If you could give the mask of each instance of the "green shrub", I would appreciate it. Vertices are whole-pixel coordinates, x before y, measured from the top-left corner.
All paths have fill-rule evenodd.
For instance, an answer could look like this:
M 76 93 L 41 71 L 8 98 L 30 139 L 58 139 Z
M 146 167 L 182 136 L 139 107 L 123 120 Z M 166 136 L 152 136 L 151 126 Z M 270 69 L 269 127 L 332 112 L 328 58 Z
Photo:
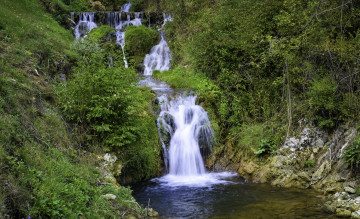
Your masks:
M 314 167 L 315 163 L 314 164 L 314 160 L 309 160 L 305 162 L 305 167 L 310 168 Z
M 344 157 L 345 161 L 350 167 L 352 171 L 357 171 L 360 163 L 360 138 L 356 138 L 358 139 L 355 139 L 348 149 L 344 151 L 344 153 L 342 157 L 343 159 Z
M 254 152 L 256 156 L 262 156 L 267 154 L 271 154 L 275 152 L 277 149 L 277 147 L 274 142 L 273 139 L 269 138 L 267 139 L 265 139 L 261 140 L 259 147 L 259 150 L 256 152 Z
M 149 88 L 143 88 L 136 86 L 137 81 L 135 72 L 133 68 L 124 68 L 122 60 L 113 63 L 116 67 L 109 67 L 106 61 L 107 51 L 96 46 L 93 41 L 88 42 L 87 39 L 79 43 L 81 48 L 86 47 L 91 48 L 83 51 L 83 55 L 74 71 L 73 77 L 65 83 L 60 83 L 57 89 L 61 109 L 68 120 L 82 128 L 84 137 L 82 143 L 90 147 L 93 145 L 102 145 L 101 150 L 111 151 L 117 154 L 119 158 L 123 160 L 124 166 L 123 177 L 131 178 L 131 182 L 146 179 L 157 174 L 160 167 L 161 160 L 160 153 L 160 146 L 154 117 L 149 111 L 149 106 L 154 97 Z M 82 43 L 86 46 L 81 46 Z
M 106 41 L 110 41 L 110 34 L 116 30 L 107 25 L 102 25 L 96 28 L 93 28 L 90 32 L 87 37 L 92 38 L 97 42 L 100 43 L 102 43 Z
M 139 66 L 144 59 L 146 54 L 150 52 L 151 48 L 155 45 L 156 45 L 159 40 L 159 36 L 157 32 L 149 28 L 142 25 L 138 26 L 131 26 L 126 29 L 125 38 L 126 39 L 125 50 L 128 55 L 127 56 L 128 59 L 130 64 L 135 67 Z
M 326 129 L 330 129 L 334 127 L 340 116 L 338 105 L 338 99 L 336 93 L 336 86 L 334 82 L 327 77 L 321 78 L 323 79 L 313 81 L 312 85 L 307 93 L 308 97 L 309 97 L 308 102 L 311 109 L 313 113 L 314 118 L 313 118 L 317 125 L 321 127 Z

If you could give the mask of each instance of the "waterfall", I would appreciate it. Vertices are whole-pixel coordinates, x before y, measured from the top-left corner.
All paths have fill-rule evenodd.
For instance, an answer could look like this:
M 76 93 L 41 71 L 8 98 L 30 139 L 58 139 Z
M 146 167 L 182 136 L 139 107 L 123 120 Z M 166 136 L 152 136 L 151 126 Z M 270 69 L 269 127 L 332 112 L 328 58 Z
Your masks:
M 162 130 L 161 137 L 164 131 L 170 134 L 171 137 L 169 149 L 167 148 L 165 142 L 164 155 L 165 163 L 169 170 L 169 174 L 185 176 L 198 175 L 205 174 L 206 172 L 202 156 L 200 150 L 200 143 L 204 147 L 211 147 L 211 140 L 213 137 L 213 133 L 207 113 L 201 106 L 195 104 L 196 96 L 191 95 L 187 96 L 183 95 L 178 97 L 175 99 L 168 102 L 163 96 L 160 100 L 161 102 L 161 112 L 157 122 Z M 200 139 L 206 139 L 207 142 L 199 142 Z
M 164 13 L 163 12 L 164 22 L 161 29 L 160 30 L 161 39 L 160 43 L 152 48 L 149 54 L 146 55 L 144 61 L 145 70 L 144 71 L 144 75 L 152 75 L 153 70 L 161 70 L 159 71 L 169 70 L 170 66 L 170 61 L 172 57 L 171 53 L 165 38 L 165 34 L 163 30 L 162 30 L 167 21 L 171 21 L 172 20 L 171 16 Z
M 108 12 L 107 17 L 106 23 L 110 26 L 116 30 L 116 43 L 121 46 L 123 55 L 123 60 L 126 68 L 128 68 L 128 65 L 125 53 L 125 31 L 122 30 L 130 25 L 137 26 L 142 25 L 142 20 L 144 17 L 144 12 L 134 12 L 134 19 L 131 19 L 131 15 L 129 11 L 131 6 L 131 2 L 123 4 L 118 12 Z M 79 12 L 79 21 L 74 28 L 74 34 L 77 39 L 83 37 L 94 28 L 98 26 L 94 21 L 95 12 Z M 122 21 L 122 13 L 126 13 L 126 20 Z M 74 16 L 74 12 L 70 12 L 71 20 L 73 20 Z
M 121 46 L 123 55 L 123 60 L 126 68 L 128 68 L 128 63 L 126 59 L 125 50 L 125 31 L 123 31 L 124 28 L 130 26 L 130 25 L 137 26 L 142 25 L 141 21 L 143 17 L 143 13 L 141 12 L 135 12 L 135 17 L 132 21 L 129 11 L 131 6 L 131 2 L 125 4 L 121 7 L 120 12 L 118 16 L 112 16 L 117 19 L 116 22 L 113 22 L 115 26 L 116 32 L 116 36 L 117 38 L 116 43 Z M 126 22 L 121 20 L 121 15 L 122 11 L 126 13 L 127 18 Z
M 76 39 L 83 37 L 94 28 L 98 26 L 97 25 L 94 21 L 95 12 L 80 12 L 79 15 L 79 20 L 77 24 L 74 28 L 74 34 Z M 73 16 L 73 14 L 70 15 Z

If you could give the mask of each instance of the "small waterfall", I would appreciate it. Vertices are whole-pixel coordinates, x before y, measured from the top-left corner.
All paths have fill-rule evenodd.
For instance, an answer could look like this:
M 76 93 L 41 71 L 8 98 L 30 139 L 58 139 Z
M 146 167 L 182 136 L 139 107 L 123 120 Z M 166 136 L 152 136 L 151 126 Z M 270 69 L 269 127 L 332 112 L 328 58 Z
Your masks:
M 161 39 L 160 43 L 152 48 L 149 54 L 146 55 L 144 61 L 145 70 L 144 71 L 144 75 L 152 75 L 153 70 L 161 70 L 159 71 L 169 70 L 170 66 L 170 61 L 172 57 L 171 52 L 166 41 L 164 32 L 162 29 L 166 23 L 167 21 L 171 21 L 172 20 L 171 16 L 164 13 L 163 12 L 164 22 L 161 29 L 160 28 Z
M 94 21 L 95 12 L 80 12 L 79 15 L 79 20 L 77 24 L 74 28 L 74 34 L 76 39 L 83 37 L 94 28 L 98 26 L 97 25 Z M 73 15 L 74 14 L 70 15 L 73 16 Z
M 128 68 L 128 64 L 125 53 L 125 31 L 121 31 L 126 27 L 127 27 L 131 25 L 136 26 L 142 25 L 141 21 L 143 17 L 143 13 L 141 12 L 136 12 L 134 13 L 135 17 L 132 21 L 131 18 L 129 11 L 131 6 L 131 2 L 125 4 L 121 7 L 120 12 L 117 16 L 111 16 L 115 18 L 115 21 L 111 21 L 115 27 L 116 31 L 116 36 L 117 38 L 116 43 L 121 46 L 123 55 L 123 60 L 126 68 Z M 127 16 L 127 20 L 122 22 L 121 17 L 121 12 L 125 12 Z
M 206 173 L 202 155 L 200 151 L 200 147 L 211 147 L 211 140 L 213 137 L 213 133 L 207 113 L 201 106 L 195 104 L 196 96 L 189 95 L 191 96 L 181 96 L 169 102 L 162 96 L 159 100 L 161 103 L 161 112 L 157 122 L 162 130 L 159 132 L 163 142 L 165 164 L 169 171 L 169 174 L 183 176 L 192 176 L 201 175 Z M 168 133 L 171 139 L 169 149 L 164 141 L 163 134 Z M 208 142 L 200 141 L 200 139 L 207 139 Z

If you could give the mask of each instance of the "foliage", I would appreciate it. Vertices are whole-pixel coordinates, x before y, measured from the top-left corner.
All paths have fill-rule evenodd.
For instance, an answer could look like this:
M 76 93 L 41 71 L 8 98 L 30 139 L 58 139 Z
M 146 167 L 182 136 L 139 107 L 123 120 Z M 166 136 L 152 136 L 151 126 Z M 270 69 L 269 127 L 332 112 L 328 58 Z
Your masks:
M 119 153 L 125 164 L 123 172 L 128 180 L 129 176 L 132 181 L 146 179 L 156 174 L 159 168 L 160 163 L 159 148 L 160 146 L 157 137 L 156 124 L 153 122 L 154 118 L 148 111 L 149 104 L 154 96 L 147 89 L 136 86 L 136 75 L 134 69 L 123 67 L 122 60 L 115 62 L 113 67 L 109 67 L 105 60 L 107 56 L 107 51 L 96 46 L 91 37 L 78 43 L 87 45 L 91 48 L 98 48 L 96 49 L 82 50 L 83 56 L 74 70 L 73 78 L 65 83 L 60 84 L 57 89 L 61 108 L 67 119 L 85 129 L 85 137 L 84 144 L 89 145 L 99 144 L 107 151 L 113 151 Z
M 345 150 L 343 156 L 342 156 L 345 160 L 346 163 L 350 166 L 352 171 L 357 171 L 360 163 L 360 138 L 356 138 L 358 139 L 355 139 L 348 149 Z
M 125 38 L 126 42 L 125 46 L 125 50 L 128 55 L 127 57 L 132 66 L 138 67 L 140 65 L 144 58 L 146 54 L 150 52 L 151 48 L 158 42 L 159 38 L 158 33 L 150 28 L 149 28 L 142 25 L 138 26 L 131 26 L 126 29 Z
M 314 160 L 308 160 L 305 162 L 305 166 L 306 168 L 310 168 L 314 167 L 315 163 L 314 164 Z
M 91 152 L 103 153 L 103 148 L 96 148 L 98 142 L 94 141 L 93 151 L 84 145 L 84 139 L 96 137 L 88 133 L 84 134 L 87 130 L 75 124 L 68 124 L 58 110 L 56 96 L 53 90 L 53 82 L 58 80 L 60 73 L 69 77 L 71 71 L 88 70 L 80 64 L 77 69 L 71 69 L 79 57 L 86 59 L 85 53 L 98 53 L 105 50 L 100 63 L 107 66 L 106 62 L 109 51 L 116 51 L 115 47 L 104 43 L 100 45 L 89 42 L 81 43 L 71 46 L 74 39 L 70 30 L 66 30 L 55 21 L 50 14 L 46 13 L 43 6 L 55 16 L 57 12 L 62 13 L 55 4 L 51 4 L 53 8 L 47 8 L 47 1 L 25 0 L 14 1 L 6 0 L 1 2 L 0 13 L 0 170 L 0 218 L 74 218 L 81 217 L 102 218 L 121 217 L 128 214 L 139 216 L 144 213 L 137 205 L 131 195 L 130 189 L 123 187 L 116 188 L 109 186 L 100 185 L 102 177 L 96 167 L 99 163 L 97 156 Z M 153 134 L 157 132 L 152 116 L 147 113 L 147 107 L 152 95 L 147 91 L 140 89 L 134 88 L 136 95 L 141 96 L 140 100 L 145 100 L 140 104 L 139 123 L 147 127 L 138 129 L 144 132 L 144 138 L 139 140 L 139 144 L 132 144 L 133 150 L 138 149 L 142 159 L 154 159 L 150 166 L 145 166 L 142 170 L 147 174 L 134 172 L 134 180 L 139 180 L 157 173 L 159 152 L 157 148 L 157 136 Z M 118 196 L 116 200 L 105 200 L 103 196 L 110 192 Z M 119 152 L 118 157 L 124 156 L 129 153 L 125 150 Z M 77 48 L 87 48 L 84 53 L 80 53 Z M 100 75 L 108 71 L 104 68 L 100 68 Z M 124 78 L 133 78 L 135 74 L 131 73 Z M 63 1 L 68 4 L 82 1 Z M 141 152 L 141 146 L 145 147 L 146 153 Z
M 106 41 L 110 41 L 110 34 L 115 32 L 115 29 L 114 29 L 107 25 L 102 25 L 96 28 L 93 28 L 87 36 L 87 37 L 91 38 L 95 41 L 101 43 L 105 43 Z
M 265 139 L 261 140 L 261 141 L 258 147 L 259 147 L 259 150 L 255 152 L 255 155 L 258 156 L 262 156 L 266 154 L 270 154 L 274 153 L 277 149 L 277 147 L 273 140 L 274 139 L 269 138 L 267 139 Z
M 308 100 L 310 108 L 314 114 L 314 119 L 318 126 L 325 128 L 331 128 L 335 126 L 335 122 L 339 121 L 338 115 L 340 114 L 339 110 L 335 84 L 326 77 L 319 80 L 315 80 L 309 90 L 307 94 L 309 98 Z

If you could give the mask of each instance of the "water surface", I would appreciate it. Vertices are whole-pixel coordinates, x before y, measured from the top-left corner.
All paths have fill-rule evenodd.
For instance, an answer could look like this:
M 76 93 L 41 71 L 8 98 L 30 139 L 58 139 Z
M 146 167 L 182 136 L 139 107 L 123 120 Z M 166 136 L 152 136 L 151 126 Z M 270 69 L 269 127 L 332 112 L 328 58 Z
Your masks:
M 263 184 L 253 184 L 247 183 L 237 177 L 231 179 L 227 179 L 227 183 L 213 184 L 209 184 L 206 186 L 192 186 L 191 184 L 179 186 L 173 184 L 167 185 L 164 179 L 157 179 L 139 184 L 133 187 L 133 194 L 137 201 L 144 206 L 147 206 L 150 198 L 150 206 L 159 213 L 161 217 L 166 218 L 267 218 L 336 218 L 326 213 L 322 210 L 323 198 L 316 193 L 310 190 L 287 189 L 275 187 Z

